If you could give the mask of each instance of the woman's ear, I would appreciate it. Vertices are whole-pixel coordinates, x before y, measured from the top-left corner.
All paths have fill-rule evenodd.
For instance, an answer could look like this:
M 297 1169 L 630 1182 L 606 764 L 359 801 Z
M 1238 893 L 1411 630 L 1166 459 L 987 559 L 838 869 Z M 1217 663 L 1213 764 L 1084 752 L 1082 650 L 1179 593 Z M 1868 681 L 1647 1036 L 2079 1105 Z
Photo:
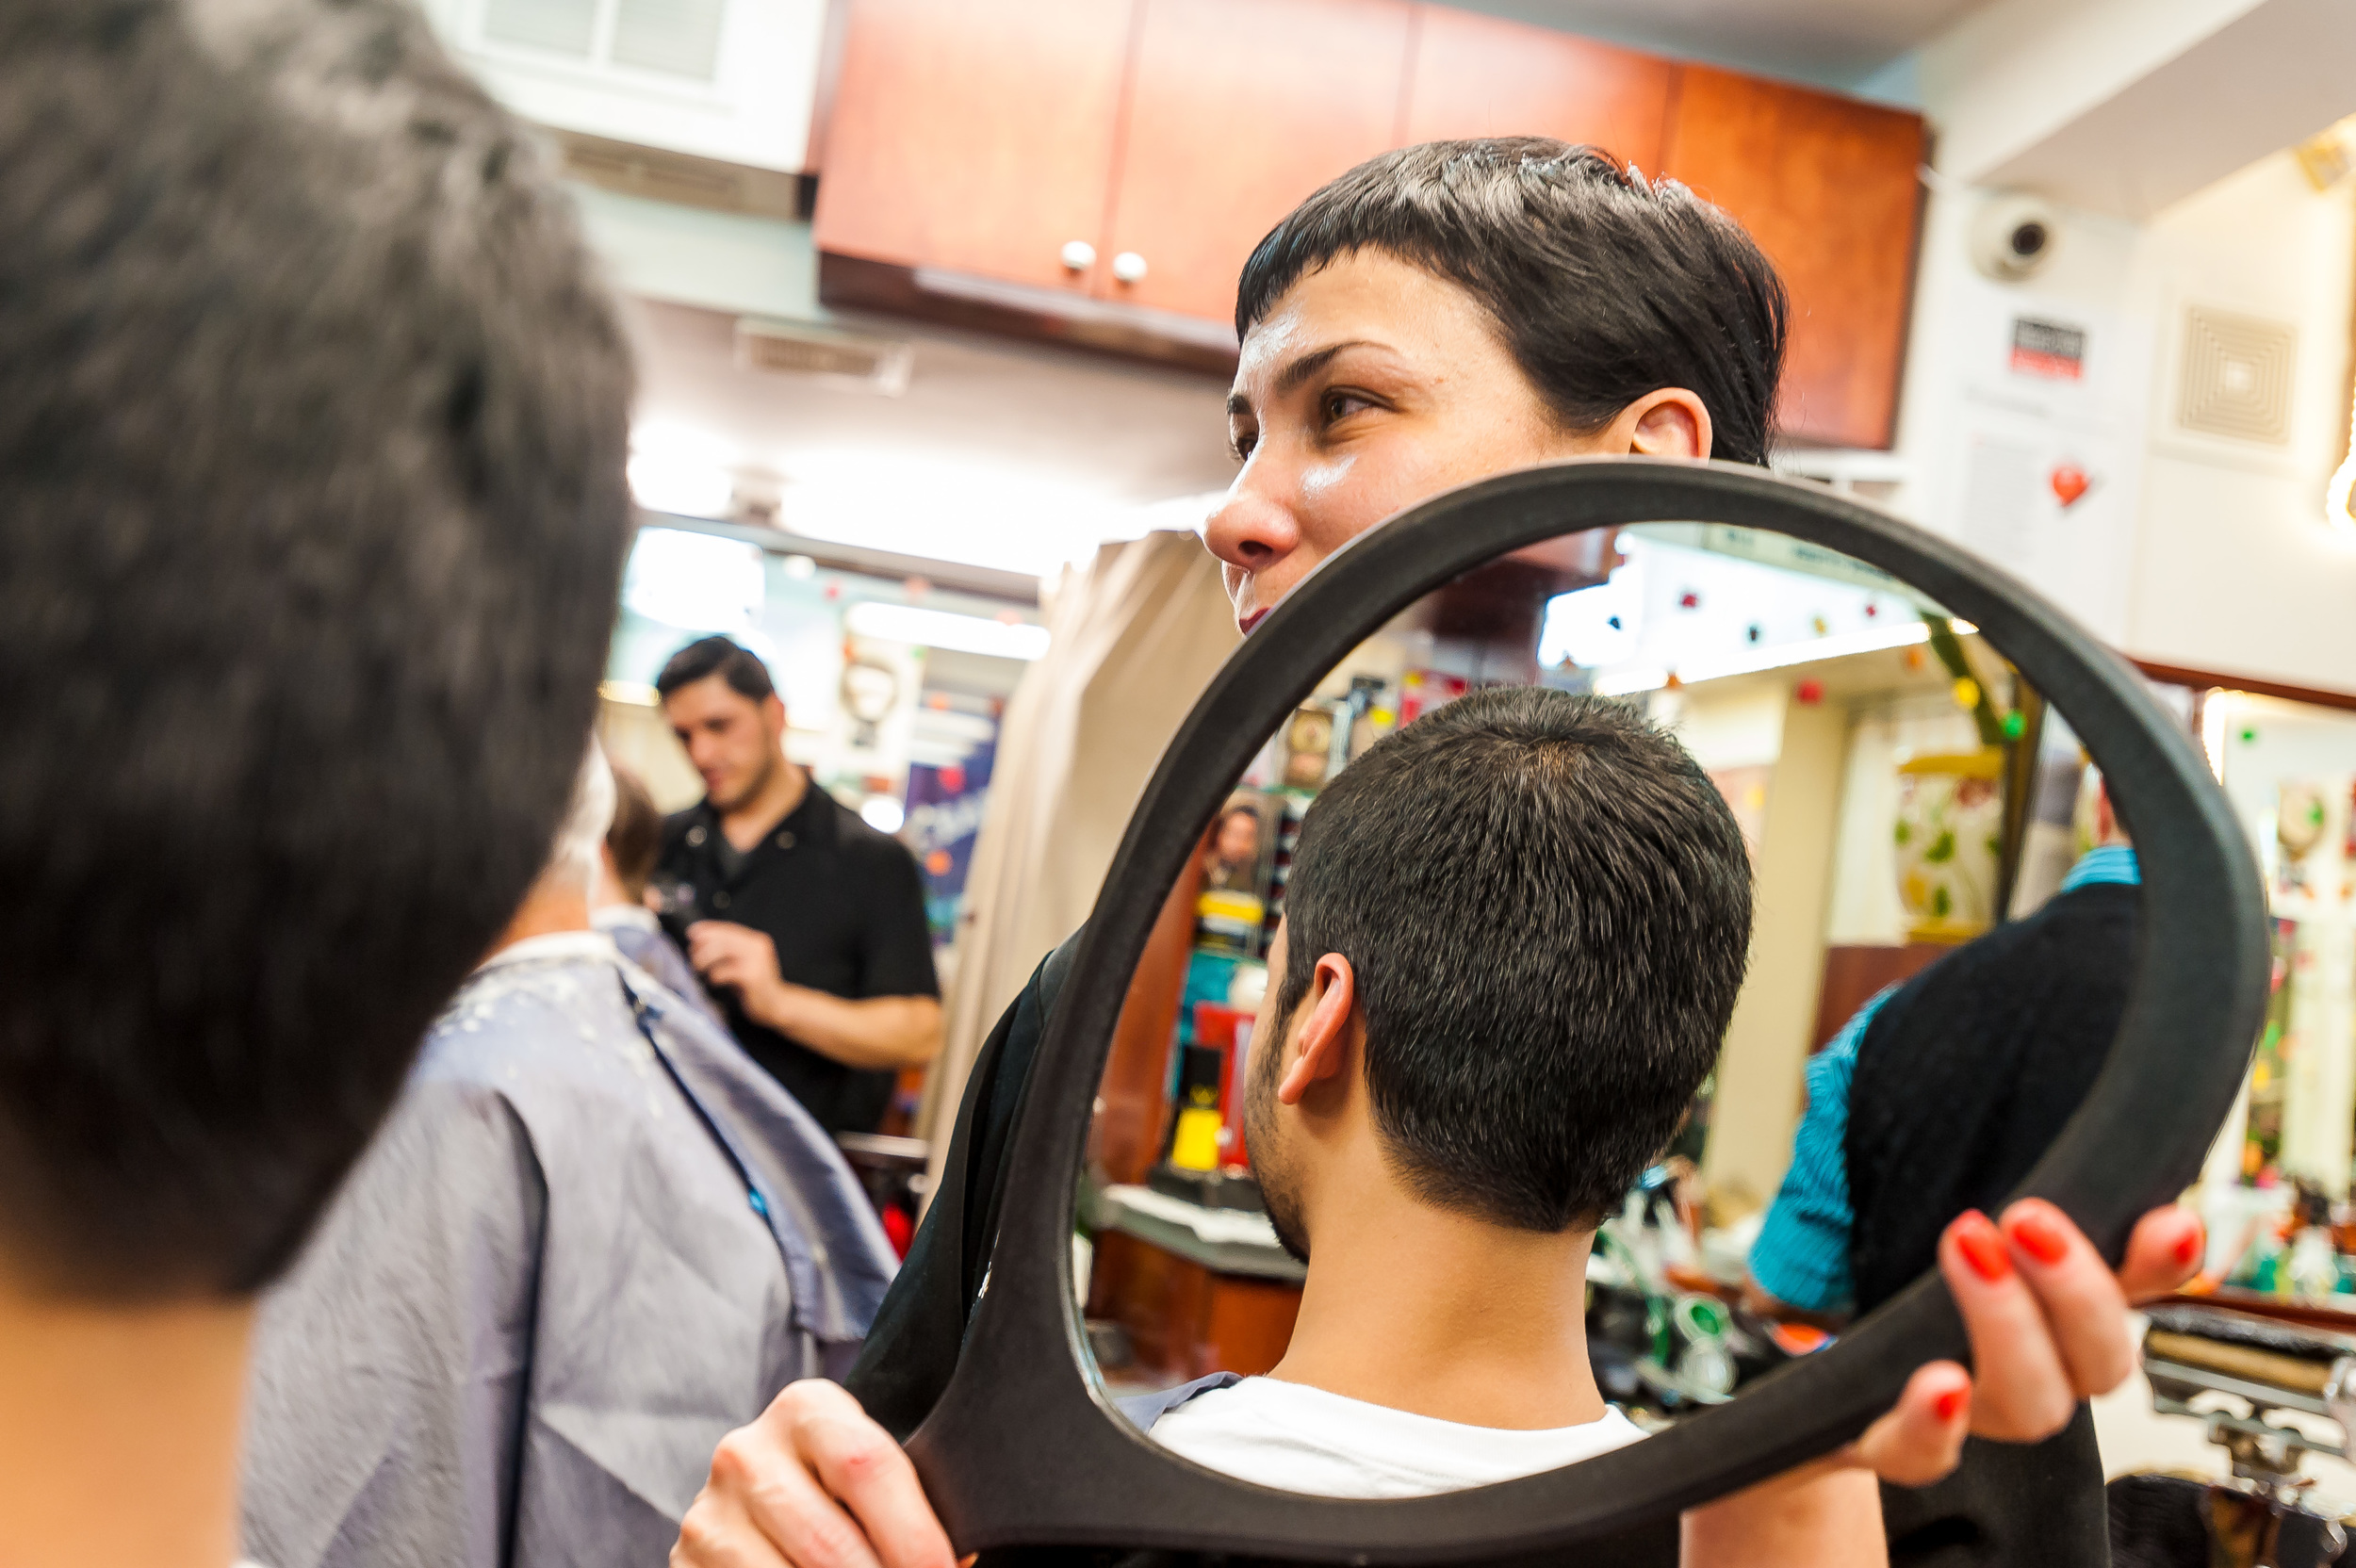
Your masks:
M 1709 413 L 1697 395 L 1684 388 L 1661 388 L 1633 401 L 1612 421 L 1603 449 L 1635 455 L 1701 459 L 1710 457 L 1712 446 L 1712 428 Z

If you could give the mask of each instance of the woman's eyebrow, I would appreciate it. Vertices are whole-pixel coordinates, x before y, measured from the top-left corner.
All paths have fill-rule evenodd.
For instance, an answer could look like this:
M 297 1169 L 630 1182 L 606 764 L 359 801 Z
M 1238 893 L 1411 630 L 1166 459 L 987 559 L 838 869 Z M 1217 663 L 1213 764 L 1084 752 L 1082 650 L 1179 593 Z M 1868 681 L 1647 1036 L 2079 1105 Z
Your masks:
M 1274 383 L 1274 392 L 1279 397 L 1285 396 L 1323 369 L 1337 356 L 1350 349 L 1361 347 L 1382 347 L 1367 340 L 1352 339 L 1330 345 L 1301 356 L 1288 364 L 1278 373 Z
M 1277 373 L 1272 389 L 1275 398 L 1286 396 L 1327 367 L 1338 355 L 1353 348 L 1383 348 L 1386 346 L 1372 340 L 1351 339 L 1326 346 L 1290 361 Z M 1231 391 L 1227 399 L 1226 411 L 1231 417 L 1249 416 L 1253 412 L 1249 398 L 1238 388 Z

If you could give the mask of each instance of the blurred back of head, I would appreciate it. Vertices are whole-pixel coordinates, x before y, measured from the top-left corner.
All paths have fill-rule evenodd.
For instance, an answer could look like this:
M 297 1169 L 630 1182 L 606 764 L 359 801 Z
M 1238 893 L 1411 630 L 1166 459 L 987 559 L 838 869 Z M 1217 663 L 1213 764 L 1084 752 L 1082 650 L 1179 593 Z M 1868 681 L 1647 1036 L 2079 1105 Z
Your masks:
M 635 775 L 623 768 L 612 769 L 614 795 L 613 818 L 604 841 L 613 857 L 615 878 L 624 892 L 634 902 L 643 898 L 660 858 L 663 817 L 646 789 Z
M 127 1299 L 251 1293 L 281 1271 L 397 1092 L 425 1026 L 539 874 L 581 764 L 627 540 L 627 353 L 566 210 L 520 130 L 445 59 L 410 7 L 386 0 L 13 0 L 0 19 L 0 847 L 12 892 L 0 920 L 0 1273 L 68 1298 Z

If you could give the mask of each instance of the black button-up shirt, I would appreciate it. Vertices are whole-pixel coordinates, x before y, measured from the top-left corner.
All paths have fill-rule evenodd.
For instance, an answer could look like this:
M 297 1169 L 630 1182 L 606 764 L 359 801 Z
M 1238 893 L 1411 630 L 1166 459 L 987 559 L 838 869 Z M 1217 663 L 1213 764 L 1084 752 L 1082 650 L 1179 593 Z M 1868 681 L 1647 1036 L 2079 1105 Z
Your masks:
M 899 841 L 876 832 L 812 783 L 796 808 L 741 857 L 725 839 L 717 812 L 707 802 L 673 815 L 664 824 L 659 875 L 694 890 L 694 910 L 680 918 L 726 920 L 761 931 L 774 941 L 783 980 L 847 999 L 939 995 L 919 873 L 912 857 Z M 715 992 L 736 1038 L 830 1132 L 873 1132 L 890 1102 L 895 1072 L 848 1068 L 749 1018 L 732 990 Z

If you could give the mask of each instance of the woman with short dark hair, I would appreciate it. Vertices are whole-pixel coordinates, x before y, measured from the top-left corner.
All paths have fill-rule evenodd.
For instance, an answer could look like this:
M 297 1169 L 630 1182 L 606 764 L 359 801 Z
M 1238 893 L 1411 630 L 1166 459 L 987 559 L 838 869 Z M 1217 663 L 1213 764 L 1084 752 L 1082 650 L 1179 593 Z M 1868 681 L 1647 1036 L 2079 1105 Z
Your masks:
M 1738 224 L 1671 180 L 1648 180 L 1594 149 L 1529 138 L 1425 144 L 1373 158 L 1311 196 L 1264 239 L 1245 267 L 1238 296 L 1239 361 L 1227 411 L 1239 473 L 1204 531 L 1247 634 L 1325 557 L 1383 520 L 1453 486 L 1535 464 L 1586 455 L 1766 461 L 1788 305 L 1773 269 Z M 673 1560 L 683 1564 L 818 1562 L 814 1544 L 861 1535 L 886 1568 L 950 1568 L 951 1550 L 893 1437 L 912 1432 L 948 1382 L 990 1247 L 1009 1127 L 1071 944 L 1049 957 L 993 1033 L 969 1081 L 970 1161 L 963 1206 L 935 1205 L 878 1316 L 851 1385 L 797 1384 L 724 1445 Z M 2179 1208 L 2146 1217 L 2116 1280 L 2072 1229 L 2062 1251 L 2022 1246 L 2012 1233 L 2025 1219 L 2046 1236 L 2060 1211 L 2031 1205 L 1949 1234 L 1940 1256 L 1974 1336 L 1976 1381 L 1950 1363 L 1921 1369 L 1899 1405 L 1840 1459 L 1687 1514 L 1687 1557 L 1715 1563 L 1879 1560 L 1873 1476 L 1919 1484 L 1953 1469 L 1966 1432 L 2021 1442 L 2057 1430 L 2085 1394 L 2113 1385 L 2129 1370 L 2124 1298 L 2167 1289 L 2188 1275 L 2199 1221 Z

